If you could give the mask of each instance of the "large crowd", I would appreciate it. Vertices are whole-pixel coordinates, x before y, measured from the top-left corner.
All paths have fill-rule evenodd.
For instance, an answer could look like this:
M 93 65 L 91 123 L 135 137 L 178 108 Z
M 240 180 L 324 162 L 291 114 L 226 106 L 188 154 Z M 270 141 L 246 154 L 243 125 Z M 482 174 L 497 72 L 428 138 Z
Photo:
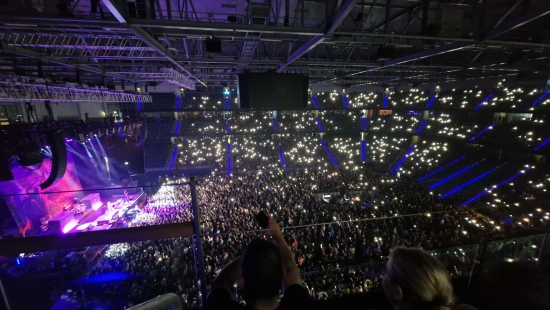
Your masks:
M 261 209 L 272 216 L 283 229 L 283 235 L 292 250 L 311 298 L 320 300 L 381 289 L 384 266 L 391 249 L 397 246 L 421 247 L 427 250 L 455 246 L 453 251 L 431 253 L 447 263 L 449 273 L 455 277 L 467 275 L 476 260 L 475 251 L 459 246 L 504 237 L 506 223 L 523 227 L 548 226 L 549 212 L 535 203 L 529 212 L 508 212 L 514 208 L 545 196 L 548 175 L 526 176 L 488 188 L 479 201 L 511 217 L 496 220 L 478 212 L 478 208 L 462 205 L 466 198 L 442 199 L 417 180 L 420 176 L 429 174 L 457 157 L 445 142 L 433 142 L 423 137 L 413 144 L 411 138 L 392 133 L 428 134 L 484 141 L 511 131 L 519 133 L 513 142 L 532 149 L 547 140 L 542 120 L 528 126 L 528 119 L 492 126 L 462 117 L 454 118 L 443 112 L 425 115 L 417 111 L 397 110 L 363 118 L 365 112 L 342 111 L 210 112 L 179 115 L 174 129 L 185 136 L 175 138 L 159 157 L 161 164 L 168 161 L 173 170 L 208 165 L 213 173 L 198 178 L 198 195 L 205 262 L 206 285 L 210 285 L 225 265 L 241 253 L 250 241 L 261 235 L 255 216 Z M 166 292 L 176 292 L 189 309 L 202 306 L 192 238 L 178 238 L 108 245 L 102 255 L 85 266 L 87 279 L 119 271 L 127 276 L 116 282 L 86 284 L 80 288 L 86 301 L 108 303 L 115 308 L 134 305 Z M 187 176 L 176 174 L 159 178 L 157 190 L 127 226 L 131 227 L 193 221 Z M 433 106 L 472 109 L 472 102 L 480 102 L 489 94 L 483 91 L 455 92 L 450 90 L 437 96 Z M 411 91 L 403 93 L 389 93 L 387 106 L 424 107 L 432 94 Z M 372 93 L 347 96 L 350 107 L 357 108 L 382 104 L 382 96 Z M 481 107 L 510 104 L 522 91 L 501 92 Z M 324 107 L 341 106 L 341 93 L 317 94 L 316 103 Z M 346 135 L 345 130 L 366 132 L 368 127 L 365 160 L 361 158 L 362 147 L 359 135 Z M 462 149 L 460 155 L 476 154 L 478 149 Z M 525 98 L 536 99 L 539 93 L 529 93 Z M 386 174 L 394 166 L 396 174 Z
M 284 229 L 284 237 L 291 247 L 313 299 L 326 299 L 348 294 L 365 292 L 380 289 L 380 273 L 391 248 L 399 245 L 420 246 L 426 249 L 482 241 L 502 235 L 496 225 L 475 225 L 471 222 L 482 217 L 473 210 L 459 208 L 458 204 L 442 202 L 420 185 L 407 178 L 397 178 L 391 175 L 362 171 L 316 171 L 288 172 L 276 171 L 242 173 L 231 176 L 215 174 L 198 179 L 198 191 L 205 258 L 205 272 L 208 285 L 226 264 L 243 250 L 249 242 L 261 234 L 254 216 L 262 209 L 275 218 Z M 151 298 L 162 292 L 176 292 L 182 296 L 190 308 L 199 306 L 199 293 L 194 266 L 194 251 L 189 237 L 165 240 L 154 240 L 131 244 L 113 245 L 91 270 L 91 274 L 100 274 L 115 269 L 128 272 L 134 276 L 116 284 L 117 288 L 109 290 L 118 297 L 111 300 L 124 300 L 131 305 Z M 179 185 L 188 181 L 184 176 L 162 178 L 164 184 L 129 225 L 133 226 L 152 225 L 192 220 L 189 186 Z M 333 192 L 333 198 L 323 197 L 326 192 Z

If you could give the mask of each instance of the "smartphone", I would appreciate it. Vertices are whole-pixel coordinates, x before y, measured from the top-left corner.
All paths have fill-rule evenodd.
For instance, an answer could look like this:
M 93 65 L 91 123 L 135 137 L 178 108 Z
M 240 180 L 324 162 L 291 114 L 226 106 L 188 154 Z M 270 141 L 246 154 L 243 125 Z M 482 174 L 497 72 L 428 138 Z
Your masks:
M 256 215 L 256 219 L 262 229 L 266 229 L 268 225 L 268 217 L 266 213 L 262 210 Z

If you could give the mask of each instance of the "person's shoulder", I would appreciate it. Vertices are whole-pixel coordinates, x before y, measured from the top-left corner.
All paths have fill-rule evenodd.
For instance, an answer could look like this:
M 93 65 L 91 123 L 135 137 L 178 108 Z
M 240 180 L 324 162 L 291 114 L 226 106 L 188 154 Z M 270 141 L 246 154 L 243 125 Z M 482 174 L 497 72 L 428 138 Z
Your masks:
M 236 301 L 231 298 L 230 292 L 226 289 L 222 288 L 219 288 L 212 291 L 209 295 L 205 302 L 203 309 L 204 310 L 235 309 L 240 309 L 242 308 Z
M 294 284 L 286 288 L 283 298 L 281 300 L 280 305 L 278 309 L 281 310 L 295 309 L 299 309 L 303 310 L 303 307 L 308 305 L 311 302 L 306 290 L 302 286 L 298 284 Z

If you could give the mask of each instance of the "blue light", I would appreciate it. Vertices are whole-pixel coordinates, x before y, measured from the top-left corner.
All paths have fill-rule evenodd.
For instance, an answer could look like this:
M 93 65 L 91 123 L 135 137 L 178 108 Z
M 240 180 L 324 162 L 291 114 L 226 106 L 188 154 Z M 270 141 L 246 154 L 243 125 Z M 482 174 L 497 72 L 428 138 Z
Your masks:
M 319 109 L 319 106 L 317 102 L 317 98 L 314 94 L 314 96 L 312 96 L 312 102 L 315 108 L 318 109 Z
M 526 171 L 531 170 L 531 168 L 527 168 L 523 170 L 525 172 L 520 172 L 516 174 L 497 184 L 496 187 L 492 187 L 495 189 L 503 185 L 512 181 L 526 172 Z M 463 203 L 463 205 L 467 205 L 476 200 L 488 194 L 489 192 L 490 191 L 485 191 L 483 192 L 478 194 L 468 200 Z
M 418 128 L 415 134 L 418 134 L 416 135 L 420 134 L 423 129 L 426 125 L 428 120 L 424 120 Z
M 441 167 L 420 178 L 418 180 L 419 182 L 424 180 L 433 175 L 447 168 L 457 162 L 465 158 L 464 154 L 463 156 L 457 159 L 450 163 L 449 163 L 443 167 Z
M 226 133 L 231 133 L 230 121 L 228 118 L 226 121 Z
M 476 139 L 478 137 L 482 135 L 492 128 L 495 124 L 493 124 L 484 129 L 473 137 L 469 139 L 472 141 Z
M 230 175 L 231 175 L 231 145 L 232 144 L 228 143 L 227 148 L 227 174 Z
M 127 279 L 133 278 L 132 274 L 123 272 L 115 272 L 113 273 L 104 273 L 96 275 L 94 275 L 84 279 L 81 279 L 75 282 L 77 284 L 84 284 L 99 283 L 117 281 L 121 281 Z
M 124 135 L 123 131 L 120 127 L 118 133 L 119 133 L 119 137 L 122 138 L 124 137 Z
M 488 97 L 474 108 L 474 110 L 478 110 L 483 104 L 488 102 L 494 95 L 491 93 Z
M 225 100 L 225 107 L 227 111 L 229 108 L 229 98 L 226 97 Z
M 177 101 L 176 110 L 180 110 L 181 106 L 181 97 L 179 96 L 177 96 Z
M 283 152 L 279 149 L 278 152 L 281 162 L 282 165 L 286 172 L 287 167 L 286 169 L 286 163 L 285 161 Z
M 16 258 L 16 263 L 18 266 L 22 264 L 22 260 L 19 259 L 21 258 Z
M 175 133 L 173 134 L 178 135 L 179 133 L 179 132 L 181 124 L 181 120 L 178 120 L 176 124 Z
M 363 163 L 366 162 L 366 156 L 367 158 L 366 149 L 366 145 L 364 140 L 361 141 L 362 153 L 361 151 L 362 161 Z
M 317 118 L 315 118 L 315 119 L 320 131 L 324 131 L 324 129 L 319 119 Z
M 273 124 L 275 132 L 277 133 L 279 132 L 277 123 L 276 119 L 273 119 Z
M 367 127 L 367 120 L 366 118 L 362 118 L 362 131 L 366 131 Z
M 435 101 L 436 95 L 433 95 L 429 101 L 427 107 L 428 108 L 430 108 L 434 101 Z
M 445 198 L 464 188 L 477 181 L 485 177 L 491 173 L 495 171 L 504 165 L 505 164 L 503 164 L 484 173 L 471 180 L 464 183 L 456 187 L 450 191 L 440 196 L 440 198 Z
M 324 140 L 321 140 L 321 143 L 325 149 L 331 160 L 337 169 L 339 169 L 339 166 L 336 160 L 332 154 L 330 150 L 326 144 Z
M 430 190 L 435 188 L 453 178 L 467 171 L 476 166 L 481 162 L 485 160 L 485 157 L 484 159 L 466 167 L 441 180 L 438 182 L 430 186 L 429 187 Z
M 533 150 L 536 150 L 537 151 L 544 146 L 549 143 L 550 143 L 550 138 L 546 140 L 537 147 Z
M 142 110 L 142 106 L 141 99 L 142 98 L 138 97 L 137 106 L 138 111 L 141 111 Z
M 349 109 L 348 97 L 346 96 L 343 98 L 344 108 Z
M 177 156 L 179 146 L 178 148 L 177 144 L 174 149 L 170 163 L 169 168 L 168 170 L 172 170 Z
M 388 97 L 384 97 L 383 108 L 386 108 L 387 107 Z
M 392 168 L 391 174 L 392 174 L 396 173 L 399 168 L 407 158 L 410 153 L 415 149 L 416 145 L 413 145 L 401 159 L 393 169 Z
M 544 94 L 535 101 L 532 105 L 533 107 L 535 106 L 546 97 L 550 94 L 549 93 L 547 90 L 545 93 L 544 91 Z

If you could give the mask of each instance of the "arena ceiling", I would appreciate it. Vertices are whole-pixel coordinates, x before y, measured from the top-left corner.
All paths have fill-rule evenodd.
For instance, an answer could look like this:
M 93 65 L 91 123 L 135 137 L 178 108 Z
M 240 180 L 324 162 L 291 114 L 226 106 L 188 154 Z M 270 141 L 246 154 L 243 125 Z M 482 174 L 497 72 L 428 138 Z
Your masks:
M 312 84 L 333 83 L 343 85 L 377 84 L 382 85 L 422 84 L 500 76 L 546 79 L 550 54 L 550 1 L 542 0 L 294 0 L 97 0 L 55 0 L 31 1 L 2 0 L 0 4 L 0 75 L 40 76 L 98 85 L 157 83 L 162 80 L 165 68 L 172 68 L 197 87 L 234 85 L 240 72 L 283 72 L 308 74 Z

